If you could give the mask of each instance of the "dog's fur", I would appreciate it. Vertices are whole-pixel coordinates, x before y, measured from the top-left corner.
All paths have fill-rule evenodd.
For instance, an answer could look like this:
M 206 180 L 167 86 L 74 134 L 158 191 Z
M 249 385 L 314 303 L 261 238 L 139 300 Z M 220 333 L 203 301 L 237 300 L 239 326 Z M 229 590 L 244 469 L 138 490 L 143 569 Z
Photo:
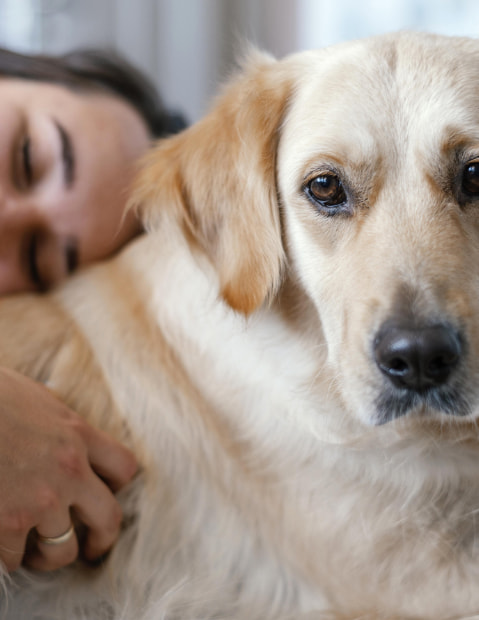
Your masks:
M 113 260 L 81 273 L 50 297 L 17 297 L 0 302 L 0 364 L 12 366 L 50 385 L 72 407 L 135 448 L 144 470 L 122 498 L 126 519 L 124 533 L 102 568 L 76 566 L 51 576 L 15 575 L 9 590 L 7 613 L 11 618 L 176 619 L 420 618 L 433 620 L 471 617 L 479 613 L 479 428 L 479 200 L 463 188 L 463 169 L 479 156 L 479 41 L 401 33 L 295 55 L 279 61 L 254 53 L 203 120 L 180 135 L 161 142 L 146 158 L 131 199 L 150 231 Z M 413 393 L 392 383 L 377 363 L 376 345 L 390 325 L 409 325 L 415 332 L 445 324 L 462 352 L 445 385 Z M 341 178 L 348 198 L 341 208 L 324 207 L 311 199 L 309 180 L 333 173 Z

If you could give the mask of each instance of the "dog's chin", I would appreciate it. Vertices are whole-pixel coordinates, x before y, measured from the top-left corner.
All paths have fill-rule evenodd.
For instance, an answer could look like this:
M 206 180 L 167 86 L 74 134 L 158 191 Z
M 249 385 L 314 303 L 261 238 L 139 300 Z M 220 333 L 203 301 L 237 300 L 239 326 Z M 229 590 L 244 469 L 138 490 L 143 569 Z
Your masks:
M 375 415 L 371 422 L 377 426 L 386 424 L 405 416 L 412 416 L 430 419 L 445 416 L 451 418 L 463 418 L 470 417 L 473 411 L 469 399 L 465 396 L 463 391 L 452 386 L 433 388 L 418 392 L 405 389 L 389 388 L 384 389 L 375 401 Z

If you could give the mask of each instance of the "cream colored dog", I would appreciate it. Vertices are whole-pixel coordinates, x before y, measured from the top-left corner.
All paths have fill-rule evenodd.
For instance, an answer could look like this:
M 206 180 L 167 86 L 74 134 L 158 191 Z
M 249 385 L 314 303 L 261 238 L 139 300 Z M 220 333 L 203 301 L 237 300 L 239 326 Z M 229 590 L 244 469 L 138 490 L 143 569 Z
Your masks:
M 0 364 L 11 366 L 47 383 L 69 404 L 136 449 L 144 471 L 122 499 L 127 518 L 123 535 L 103 567 L 91 570 L 78 565 L 50 577 L 17 574 L 10 592 L 8 617 L 114 620 L 269 619 L 465 619 L 479 614 L 479 74 L 479 41 L 401 33 L 295 55 L 280 61 L 254 54 L 238 77 L 227 86 L 210 114 L 186 132 L 160 143 L 146 158 L 131 201 L 141 212 L 150 232 L 109 263 L 84 271 L 51 296 L 13 298 L 0 303 Z

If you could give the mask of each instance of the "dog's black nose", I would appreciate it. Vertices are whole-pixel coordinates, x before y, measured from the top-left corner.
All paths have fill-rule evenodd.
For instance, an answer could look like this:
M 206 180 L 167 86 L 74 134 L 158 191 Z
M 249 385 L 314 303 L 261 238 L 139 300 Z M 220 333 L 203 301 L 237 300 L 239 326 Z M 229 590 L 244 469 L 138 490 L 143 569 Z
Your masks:
M 381 330 L 374 343 L 374 356 L 377 365 L 384 375 L 397 387 L 422 392 L 430 388 L 439 386 L 445 383 L 460 360 L 462 349 L 461 343 L 457 333 L 449 326 L 440 324 L 428 327 L 416 328 L 408 328 L 390 325 Z

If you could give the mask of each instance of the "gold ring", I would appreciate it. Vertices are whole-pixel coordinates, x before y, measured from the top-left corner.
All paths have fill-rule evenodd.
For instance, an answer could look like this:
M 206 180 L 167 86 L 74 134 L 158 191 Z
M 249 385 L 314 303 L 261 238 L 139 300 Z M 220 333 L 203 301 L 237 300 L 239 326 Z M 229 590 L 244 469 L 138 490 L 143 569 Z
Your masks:
M 73 523 L 72 523 L 67 531 L 60 535 L 55 537 L 51 537 L 43 536 L 37 532 L 37 538 L 40 543 L 48 545 L 59 545 L 63 544 L 71 539 L 74 535 L 75 531 Z

